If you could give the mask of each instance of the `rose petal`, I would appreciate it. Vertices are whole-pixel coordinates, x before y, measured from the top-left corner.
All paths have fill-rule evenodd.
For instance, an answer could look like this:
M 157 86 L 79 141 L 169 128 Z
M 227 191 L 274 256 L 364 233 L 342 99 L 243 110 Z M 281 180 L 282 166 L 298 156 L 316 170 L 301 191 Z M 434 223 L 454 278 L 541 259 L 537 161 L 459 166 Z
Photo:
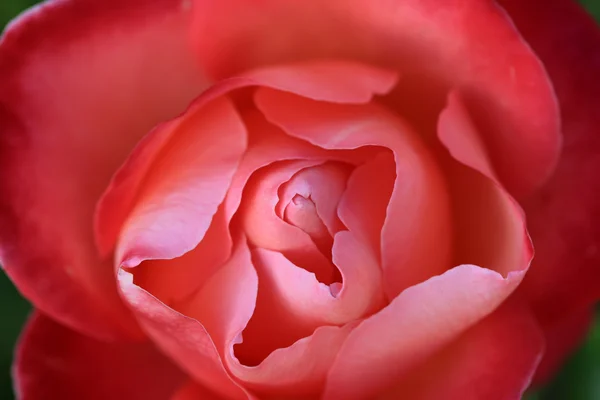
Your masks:
M 542 325 L 546 346 L 546 350 L 534 377 L 533 384 L 538 386 L 543 385 L 551 380 L 554 375 L 560 368 L 572 353 L 582 342 L 586 337 L 592 325 L 594 315 L 594 311 L 589 309 L 585 309 L 578 312 L 572 312 L 550 322 L 544 321 L 547 325 Z
M 134 283 L 132 274 L 121 268 L 118 275 L 119 287 L 124 298 L 132 308 L 145 331 L 162 351 L 171 357 L 186 372 L 197 381 L 216 393 L 228 399 L 247 399 L 246 392 L 234 382 L 225 370 L 222 360 L 209 334 L 201 323 L 196 320 L 183 315 L 162 303 L 146 291 Z
M 227 400 L 222 397 L 215 394 L 201 385 L 193 381 L 189 381 L 178 389 L 176 393 L 172 396 L 171 396 L 169 400 L 196 400 L 200 399 L 207 400 Z
M 505 300 L 521 281 L 525 271 L 511 272 L 506 279 L 496 272 L 471 265 L 462 265 L 405 290 L 380 312 L 365 320 L 348 336 L 329 374 L 324 399 L 365 399 L 390 388 L 398 377 L 404 374 L 455 339 L 478 321 L 491 313 Z
M 326 326 L 319 327 L 311 336 L 299 340 L 287 348 L 277 349 L 258 365 L 254 367 L 241 366 L 238 361 L 232 357 L 227 358 L 228 365 L 233 374 L 249 388 L 259 393 L 263 393 L 268 396 L 287 396 L 284 398 L 294 398 L 304 396 L 311 398 L 319 395 L 323 388 L 327 374 L 342 344 L 356 324 L 350 323 L 342 327 Z
M 264 319 L 275 320 L 281 317 L 310 331 L 321 325 L 339 325 L 358 319 L 382 306 L 381 273 L 377 261 L 373 255 L 351 232 L 343 231 L 336 234 L 333 249 L 333 261 L 340 270 L 343 280 L 341 291 L 334 296 L 328 285 L 318 282 L 313 274 L 296 266 L 279 253 L 259 248 L 254 250 L 253 254 L 261 279 L 264 284 L 264 291 L 269 293 L 270 300 L 263 310 L 259 310 L 255 314 L 258 319 L 263 311 Z M 282 329 L 287 330 L 290 326 L 286 324 Z M 268 336 L 277 336 L 275 333 Z
M 248 71 L 237 77 L 216 83 L 196 99 L 185 114 L 189 116 L 194 111 L 200 110 L 207 104 L 230 92 L 247 87 L 263 85 L 301 94 L 313 98 L 340 103 L 359 103 L 368 102 L 375 93 L 382 93 L 392 88 L 396 80 L 395 74 L 388 71 L 350 62 L 330 61 L 317 61 L 286 65 Z M 96 237 L 98 246 L 103 254 L 109 254 L 113 247 L 124 222 L 134 205 L 141 186 L 155 160 L 176 132 L 176 126 L 186 119 L 182 116 L 177 120 L 164 124 L 144 138 L 115 176 L 98 205 L 96 216 Z M 262 151 L 270 155 L 269 162 L 278 157 L 279 153 L 271 153 L 266 149 Z M 226 209 L 227 220 L 234 213 L 229 205 Z M 237 208 L 238 197 L 230 201 Z
M 348 229 L 363 241 L 370 244 L 371 250 L 377 259 L 381 260 L 381 236 L 387 213 L 388 204 L 394 187 L 395 177 L 395 167 L 393 154 L 386 152 L 382 152 L 373 159 L 358 167 L 354 170 L 348 182 L 348 186 L 340 202 L 338 211 L 340 218 Z
M 265 0 L 258 4 L 245 0 L 226 0 L 217 2 L 194 2 L 194 36 L 201 60 L 212 77 L 222 78 L 258 66 L 316 58 L 349 58 L 400 70 L 410 80 L 415 77 L 427 84 L 435 80 L 441 88 L 458 87 L 468 93 L 468 106 L 476 111 L 477 120 L 503 183 L 516 195 L 528 193 L 548 177 L 558 158 L 560 143 L 558 111 L 552 89 L 542 65 L 502 10 L 492 1 L 469 0 L 465 1 L 409 0 L 402 1 L 376 0 L 355 1 L 350 4 L 345 0 L 324 0 L 312 2 L 308 8 L 302 2 Z M 419 95 L 423 85 L 418 85 L 414 95 Z
M 202 287 L 212 275 L 231 255 L 233 243 L 229 231 L 229 221 L 225 219 L 224 208 L 222 204 L 212 219 L 211 224 L 202 240 L 193 250 L 177 258 L 166 260 L 151 260 L 145 261 L 131 271 L 134 275 L 134 279 L 137 285 L 145 289 L 164 303 L 171 306 L 187 299 L 198 289 Z
M 0 142 L 1 182 L 0 227 L 2 264 L 22 293 L 41 310 L 71 327 L 99 338 L 140 334 L 118 297 L 110 266 L 101 264 L 94 248 L 92 222 L 95 203 L 113 173 L 139 138 L 158 122 L 176 114 L 201 90 L 205 82 L 187 46 L 188 12 L 177 2 L 159 0 L 118 2 L 72 1 L 50 1 L 29 11 L 11 24 L 3 35 L 0 45 L 0 124 L 2 132 Z
M 126 342 L 104 343 L 78 333 L 53 321 L 36 311 L 30 318 L 23 332 L 15 353 L 14 378 L 15 390 L 19 398 L 24 400 L 51 399 L 88 399 L 92 400 L 140 398 L 162 400 L 169 397 L 186 378 L 184 374 L 149 343 L 136 343 Z
M 564 147 L 560 162 L 553 177 L 544 188 L 531 198 L 523 202 L 536 251 L 536 257 L 523 286 L 524 292 L 532 299 L 537 315 L 549 329 L 563 319 L 586 312 L 600 297 L 600 203 L 597 198 L 600 191 L 600 157 L 600 137 L 597 130 L 600 125 L 600 82 L 597 77 L 600 66 L 600 32 L 598 25 L 578 3 L 566 0 L 551 0 L 543 3 L 502 0 L 501 4 L 506 8 L 525 37 L 543 61 L 554 84 L 560 102 L 564 136 Z M 567 353 L 574 348 L 566 346 L 562 349 Z M 554 358 L 554 348 L 548 351 Z M 546 378 L 551 375 L 544 371 Z
M 246 130 L 232 104 L 225 98 L 220 98 L 198 110 L 193 109 L 163 128 L 177 131 L 168 148 L 155 163 L 139 194 L 138 201 L 122 228 L 115 256 L 121 266 L 132 267 L 147 259 L 167 259 L 177 257 L 194 248 L 203 238 L 218 207 L 224 198 L 246 146 Z
M 309 270 L 317 275 L 322 282 L 330 282 L 334 274 L 334 269 L 324 254 L 321 253 L 309 235 L 298 227 L 288 224 L 276 215 L 275 208 L 278 201 L 277 190 L 281 183 L 288 180 L 301 169 L 320 164 L 324 160 L 301 160 L 275 164 L 256 173 L 246 186 L 240 212 L 241 226 L 253 246 L 280 252 L 298 265 Z
M 457 92 L 452 92 L 449 96 L 447 107 L 441 113 L 438 123 L 438 133 L 440 140 L 449 151 L 454 160 L 444 163 L 453 202 L 454 230 L 454 264 L 475 264 L 494 270 L 504 275 L 511 271 L 525 269 L 533 255 L 533 249 L 526 228 L 523 211 L 496 180 L 493 168 L 481 143 L 479 133 L 473 124 L 468 113 Z
M 313 336 L 295 343 L 289 348 L 277 350 L 273 353 L 257 367 L 246 367 L 240 364 L 233 354 L 233 345 L 239 341 L 239 336 L 253 314 L 258 282 L 247 244 L 239 244 L 231 260 L 215 274 L 190 302 L 180 307 L 180 311 L 201 322 L 210 334 L 214 341 L 221 356 L 226 362 L 230 372 L 250 389 L 265 392 L 269 394 L 298 394 L 307 392 L 316 393 L 322 386 L 328 369 L 337 350 L 352 327 L 342 328 L 326 327 L 318 329 Z M 307 361 L 311 363 L 311 368 L 305 369 Z M 301 365 L 304 372 L 299 374 Z
M 488 398 L 493 399 L 520 399 L 528 386 L 544 351 L 544 342 L 542 332 L 524 303 L 509 300 L 493 313 L 468 330 L 449 346 L 434 356 L 423 365 L 412 371 L 391 391 L 387 392 L 380 400 L 406 398 L 417 400 L 459 399 L 476 400 Z
M 320 166 L 305 169 L 296 174 L 287 182 L 279 188 L 279 201 L 276 208 L 276 212 L 280 217 L 284 217 L 284 207 L 294 200 L 295 195 L 300 195 L 307 199 L 312 199 L 317 216 L 325 226 L 330 235 L 333 235 L 344 228 L 338 216 L 338 206 L 340 199 L 346 188 L 346 183 L 351 169 L 350 165 L 339 163 L 327 163 Z
M 268 120 L 284 129 L 289 135 L 300 138 L 327 149 L 352 149 L 364 146 L 385 146 L 394 152 L 396 171 L 396 182 L 387 210 L 387 218 L 383 228 L 381 241 L 385 291 L 390 300 L 403 290 L 449 268 L 450 246 L 450 215 L 447 194 L 441 175 L 428 151 L 409 127 L 396 118 L 375 106 L 351 106 L 319 102 L 260 87 L 256 94 L 256 103 Z

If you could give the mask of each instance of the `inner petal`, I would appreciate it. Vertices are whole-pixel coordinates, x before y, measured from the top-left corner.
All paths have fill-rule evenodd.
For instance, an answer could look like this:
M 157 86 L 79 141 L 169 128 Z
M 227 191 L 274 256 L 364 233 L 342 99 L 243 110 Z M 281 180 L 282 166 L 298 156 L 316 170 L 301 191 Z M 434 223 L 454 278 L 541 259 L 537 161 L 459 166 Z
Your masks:
M 284 210 L 284 220 L 292 225 L 296 226 L 309 235 L 319 250 L 327 257 L 331 258 L 331 250 L 333 243 L 333 238 L 329 233 L 323 222 L 317 213 L 315 204 L 310 197 L 307 198 L 301 195 L 296 194 Z
M 300 195 L 305 198 L 310 198 L 314 204 L 317 215 L 332 236 L 339 231 L 347 229 L 338 216 L 338 206 L 342 196 L 346 189 L 348 179 L 355 166 L 341 162 L 330 162 L 321 165 L 301 170 L 288 181 L 279 188 L 278 194 L 280 199 L 276 209 L 277 214 L 284 219 L 283 211 L 296 195 Z
M 315 274 L 318 280 L 328 284 L 334 281 L 338 274 L 331 262 L 318 248 L 309 234 L 298 227 L 283 220 L 276 215 L 275 210 L 278 200 L 277 191 L 282 182 L 286 182 L 301 169 L 321 164 L 324 160 L 298 160 L 294 161 L 279 162 L 255 172 L 245 188 L 241 204 L 240 219 L 244 231 L 252 246 L 280 252 L 295 264 Z

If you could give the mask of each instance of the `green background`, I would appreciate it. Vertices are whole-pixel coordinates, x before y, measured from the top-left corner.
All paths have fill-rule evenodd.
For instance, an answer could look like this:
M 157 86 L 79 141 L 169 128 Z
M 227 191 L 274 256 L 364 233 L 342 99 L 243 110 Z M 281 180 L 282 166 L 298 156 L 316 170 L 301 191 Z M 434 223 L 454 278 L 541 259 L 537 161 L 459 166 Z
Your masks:
M 544 389 L 536 393 L 529 394 L 526 400 L 600 400 L 600 318 L 597 318 L 595 326 L 588 338 L 576 353 L 571 357 L 555 380 Z M 19 332 L 30 309 L 29 305 L 18 293 L 4 274 L 0 272 L 0 316 L 2 320 L 0 331 L 0 399 L 13 399 L 13 394 L 11 389 L 10 368 L 13 348 Z M 3 26 L 21 11 L 36 3 L 36 0 L 0 0 L 0 26 Z M 580 0 L 583 5 L 600 21 L 600 0 Z

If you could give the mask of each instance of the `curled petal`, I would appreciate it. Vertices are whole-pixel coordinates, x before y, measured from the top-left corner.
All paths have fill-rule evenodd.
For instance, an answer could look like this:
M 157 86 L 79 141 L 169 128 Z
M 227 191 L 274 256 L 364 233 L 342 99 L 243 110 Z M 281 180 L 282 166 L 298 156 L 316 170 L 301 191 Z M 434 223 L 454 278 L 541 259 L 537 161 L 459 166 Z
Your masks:
M 480 320 L 494 311 L 513 291 L 522 279 L 525 271 L 511 272 L 506 279 L 496 272 L 471 265 L 462 265 L 403 291 L 384 309 L 362 322 L 349 335 L 329 373 L 324 399 L 360 399 L 369 398 L 390 388 L 398 378 L 450 343 Z
M 283 218 L 283 207 L 291 202 L 296 195 L 300 195 L 307 199 L 309 198 L 314 202 L 314 206 L 318 217 L 326 227 L 330 235 L 333 235 L 344 227 L 338 216 L 338 206 L 340 199 L 346 188 L 346 184 L 349 173 L 349 165 L 345 165 L 340 163 L 327 163 L 320 166 L 305 169 L 301 171 L 279 188 L 279 202 L 276 209 L 277 214 Z
M 205 235 L 220 203 L 223 199 L 246 146 L 246 131 L 233 106 L 226 98 L 220 98 L 198 110 L 193 109 L 163 128 L 168 131 L 177 131 L 167 150 L 156 161 L 138 196 L 136 204 L 123 225 L 115 257 L 123 266 L 132 267 L 138 265 L 141 260 L 175 258 L 194 248 Z
M 394 153 L 396 179 L 387 210 L 387 217 L 382 229 L 381 246 L 385 291 L 388 298 L 392 299 L 405 288 L 411 286 L 447 269 L 450 261 L 450 214 L 448 196 L 442 177 L 431 155 L 416 135 L 402 122 L 374 105 L 354 106 L 323 103 L 260 87 L 256 95 L 257 106 L 271 122 L 285 130 L 288 134 L 327 149 L 353 149 L 366 146 L 378 146 L 390 149 Z
M 533 258 L 533 249 L 526 227 L 524 214 L 519 205 L 506 191 L 497 180 L 493 168 L 481 141 L 480 136 L 457 92 L 453 92 L 449 95 L 447 107 L 442 111 L 438 123 L 438 135 L 442 143 L 448 150 L 453 159 L 448 161 L 444 159 L 453 206 L 454 224 L 454 264 L 476 264 L 496 271 L 504 275 L 511 271 L 525 269 Z
M 370 245 L 371 249 L 379 261 L 381 257 L 381 243 L 382 229 L 386 219 L 388 206 L 396 178 L 395 173 L 394 156 L 388 152 L 382 152 L 373 159 L 358 167 L 354 170 L 348 182 L 348 187 L 343 196 L 338 209 L 340 218 L 346 227 L 358 237 Z
M 146 291 L 134 283 L 132 274 L 121 268 L 118 275 L 119 287 L 122 295 L 132 309 L 145 331 L 163 352 L 168 355 L 187 373 L 210 390 L 228 399 L 247 399 L 246 393 L 231 378 L 226 371 L 221 358 L 209 334 L 201 323 L 176 311 L 162 303 Z
M 304 160 L 277 164 L 256 174 L 255 179 L 248 183 L 244 196 L 240 213 L 242 227 L 250 242 L 255 246 L 283 253 L 298 265 L 308 269 L 313 272 L 323 281 L 331 281 L 334 271 L 325 255 L 320 252 L 308 233 L 295 226 L 289 224 L 275 215 L 275 209 L 278 201 L 277 190 L 281 183 L 288 180 L 301 169 L 320 164 L 323 160 Z

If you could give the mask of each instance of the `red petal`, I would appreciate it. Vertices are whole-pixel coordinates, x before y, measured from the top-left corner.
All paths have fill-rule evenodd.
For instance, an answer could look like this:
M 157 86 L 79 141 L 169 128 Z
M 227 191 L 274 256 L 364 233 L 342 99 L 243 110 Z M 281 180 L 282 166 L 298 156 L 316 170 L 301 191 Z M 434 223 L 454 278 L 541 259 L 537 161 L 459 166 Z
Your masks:
M 500 176 L 511 192 L 523 194 L 538 186 L 550 174 L 558 156 L 560 141 L 558 114 L 555 98 L 542 65 L 495 2 L 475 0 L 451 0 L 441 3 L 437 0 L 361 0 L 350 3 L 346 0 L 314 0 L 308 8 L 303 2 L 272 0 L 254 2 L 246 0 L 225 0 L 216 2 L 194 2 L 194 35 L 201 59 L 210 75 L 221 78 L 258 66 L 316 58 L 336 58 L 355 59 L 399 70 L 411 80 L 414 75 L 428 84 L 434 81 L 441 87 L 458 87 L 468 93 L 469 107 L 474 109 Z
M 447 269 L 450 264 L 450 243 L 451 239 L 449 203 L 445 185 L 432 157 L 419 138 L 402 121 L 374 106 L 351 106 L 319 102 L 261 87 L 256 94 L 257 107 L 265 114 L 266 118 L 286 131 L 289 135 L 300 138 L 327 149 L 353 149 L 366 146 L 378 146 L 389 148 L 394 152 L 396 172 L 395 186 L 387 210 L 387 217 L 383 227 L 381 239 L 381 250 L 386 294 L 390 300 L 404 289 L 424 280 Z M 366 214 L 359 217 L 370 218 Z
M 594 311 L 589 309 L 583 309 L 582 311 L 572 312 L 554 320 L 549 322 L 542 326 L 546 344 L 546 350 L 544 356 L 540 365 L 536 372 L 533 383 L 536 385 L 542 385 L 550 381 L 554 375 L 564 363 L 570 354 L 586 337 L 593 321 Z
M 25 296 L 41 310 L 67 325 L 97 337 L 137 333 L 137 329 L 118 298 L 110 265 L 101 263 L 94 247 L 92 221 L 95 203 L 114 172 L 140 137 L 158 122 L 181 111 L 203 86 L 203 80 L 186 45 L 188 14 L 175 2 L 164 0 L 142 1 L 57 1 L 38 6 L 10 25 L 0 42 L 0 174 L 1 189 L 0 220 L 1 258 L 7 272 Z
M 140 398 L 162 400 L 169 397 L 187 377 L 154 347 L 148 343 L 130 343 L 126 342 L 104 343 L 78 333 L 53 321 L 39 313 L 35 313 L 26 325 L 17 348 L 14 369 L 15 389 L 20 399 L 25 400 L 53 399 L 126 400 Z
M 476 264 L 503 274 L 516 270 L 522 270 L 527 268 L 533 256 L 533 249 L 526 228 L 524 214 L 519 206 L 496 180 L 495 175 L 484 148 L 481 145 L 479 133 L 472 123 L 471 119 L 458 94 L 455 92 L 450 94 L 447 106 L 441 114 L 438 123 L 438 135 L 443 144 L 449 151 L 454 160 L 447 161 L 442 157 L 453 201 L 454 233 L 454 264 Z
M 444 399 L 479 400 L 483 399 L 506 400 L 520 399 L 527 388 L 542 356 L 544 348 L 543 335 L 533 316 L 523 303 L 509 300 L 493 313 L 468 330 L 449 346 L 434 356 L 423 365 L 410 372 L 395 389 L 387 393 L 381 400 L 388 399 L 409 398 L 413 400 L 435 400 Z
M 598 132 L 600 125 L 600 81 L 597 74 L 600 69 L 600 28 L 577 2 L 566 0 L 551 0 L 543 3 L 514 0 L 499 1 L 508 11 L 525 37 L 543 61 L 554 84 L 561 108 L 564 137 L 564 151 L 552 180 L 537 194 L 523 203 L 537 255 L 523 287 L 532 299 L 538 316 L 549 329 L 567 319 L 569 315 L 581 315 L 600 299 L 600 203 L 597 198 L 600 191 L 600 136 Z M 571 346 L 563 346 L 562 351 L 569 352 L 578 342 L 572 341 Z M 549 355 L 556 351 L 549 348 Z M 578 323 L 571 328 L 576 331 Z

